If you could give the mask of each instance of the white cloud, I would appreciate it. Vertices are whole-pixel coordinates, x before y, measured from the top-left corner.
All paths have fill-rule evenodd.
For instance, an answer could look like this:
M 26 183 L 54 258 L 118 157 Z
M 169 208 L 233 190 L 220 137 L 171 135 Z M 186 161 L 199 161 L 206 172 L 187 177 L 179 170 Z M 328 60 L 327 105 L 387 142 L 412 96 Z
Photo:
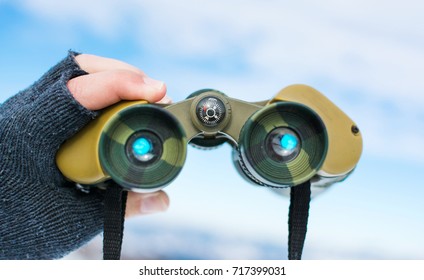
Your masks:
M 119 29 L 124 26 L 125 17 L 131 11 L 131 7 L 122 3 L 126 1 L 112 0 L 103 1 L 99 0 L 86 1 L 84 0 L 62 1 L 36 0 L 18 0 L 17 3 L 30 12 L 40 18 L 59 24 L 78 25 L 79 28 L 86 28 L 104 36 L 113 37 L 116 32 L 119 32 Z
M 112 36 L 127 27 L 127 22 L 133 22 L 132 30 L 134 38 L 139 37 L 139 41 L 155 50 L 182 56 L 187 55 L 200 57 L 218 55 L 232 48 L 239 50 L 252 70 L 261 70 L 271 76 L 285 75 L 297 79 L 314 76 L 329 77 L 339 82 L 365 89 L 374 94 L 397 101 L 407 96 L 413 101 L 424 105 L 423 91 L 424 85 L 419 76 L 424 72 L 424 38 L 419 28 L 421 21 L 420 7 L 424 8 L 420 1 L 405 1 L 401 3 L 388 3 L 384 1 L 345 1 L 341 3 L 331 0 L 313 4 L 301 1 L 296 4 L 287 4 L 281 1 L 194 1 L 190 0 L 174 1 L 157 0 L 153 1 L 130 1 L 108 0 L 60 2 L 45 0 L 22 0 L 24 7 L 41 17 L 60 22 L 76 23 L 107 36 Z
M 331 1 L 309 9 L 307 5 L 289 5 L 278 2 L 248 1 L 225 4 L 207 1 L 202 3 L 201 7 L 194 5 L 188 9 L 186 3 L 176 3 L 167 9 L 164 15 L 165 19 L 157 16 L 163 6 L 156 1 L 145 5 L 149 11 L 146 26 L 152 29 L 150 36 L 156 46 L 162 46 L 167 51 L 173 51 L 182 55 L 187 54 L 206 55 L 218 53 L 226 48 L 240 48 L 252 69 L 260 70 L 270 76 L 278 77 L 283 75 L 295 80 L 318 76 L 331 78 L 337 82 L 364 89 L 383 98 L 391 99 L 395 102 L 401 101 L 407 96 L 415 103 L 424 104 L 423 91 L 424 85 L 420 76 L 424 71 L 424 38 L 411 45 L 404 41 L 403 34 L 409 34 L 412 40 L 421 35 L 416 28 L 420 16 L 411 5 L 411 15 L 406 12 L 398 15 L 398 9 L 406 6 L 387 6 L 385 2 L 372 6 L 366 3 L 351 3 L 336 5 Z M 401 24 L 394 24 L 393 19 L 396 14 Z

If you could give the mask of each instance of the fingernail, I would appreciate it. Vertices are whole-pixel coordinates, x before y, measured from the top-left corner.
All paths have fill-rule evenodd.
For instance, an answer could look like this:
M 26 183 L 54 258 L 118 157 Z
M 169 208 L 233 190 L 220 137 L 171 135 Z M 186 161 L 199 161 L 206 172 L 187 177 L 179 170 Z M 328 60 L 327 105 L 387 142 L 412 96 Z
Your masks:
M 145 84 L 151 87 L 159 90 L 163 88 L 164 84 L 164 82 L 153 79 L 149 77 L 144 77 L 144 79 L 143 79 Z
M 141 202 L 140 211 L 141 214 L 148 214 L 166 211 L 168 207 L 168 204 L 161 193 L 151 193 L 153 194 L 148 194 L 144 197 L 143 198 Z
M 166 104 L 170 104 L 172 103 L 172 99 L 165 95 L 159 102 L 156 103 Z

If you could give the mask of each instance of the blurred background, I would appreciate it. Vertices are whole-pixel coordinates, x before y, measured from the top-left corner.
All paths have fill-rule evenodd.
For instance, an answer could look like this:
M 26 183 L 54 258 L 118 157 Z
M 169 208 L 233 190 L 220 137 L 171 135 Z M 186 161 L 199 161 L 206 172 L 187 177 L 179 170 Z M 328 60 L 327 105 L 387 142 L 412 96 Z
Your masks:
M 31 84 L 71 50 L 119 59 L 141 68 L 152 77 L 166 82 L 169 96 L 175 101 L 181 101 L 197 89 L 215 88 L 232 97 L 252 101 L 268 99 L 285 86 L 295 83 L 309 84 L 324 93 L 359 125 L 364 139 L 364 152 L 355 172 L 343 183 L 336 185 L 312 201 L 303 259 L 424 259 L 424 218 L 424 188 L 421 176 L 424 171 L 424 71 L 424 3 L 418 0 L 382 1 L 349 0 L 345 1 L 325 0 L 313 3 L 309 1 L 209 0 L 200 1 L 126 0 L 92 1 L 0 0 L 0 103 Z M 131 259 L 286 259 L 288 199 L 275 194 L 270 190 L 250 185 L 239 176 L 232 164 L 230 146 L 225 146 L 213 151 L 201 151 L 190 147 L 183 171 L 173 183 L 165 189 L 172 200 L 168 212 L 127 220 L 122 258 Z M 72 259 L 101 259 L 101 235 L 85 247 L 66 258 Z

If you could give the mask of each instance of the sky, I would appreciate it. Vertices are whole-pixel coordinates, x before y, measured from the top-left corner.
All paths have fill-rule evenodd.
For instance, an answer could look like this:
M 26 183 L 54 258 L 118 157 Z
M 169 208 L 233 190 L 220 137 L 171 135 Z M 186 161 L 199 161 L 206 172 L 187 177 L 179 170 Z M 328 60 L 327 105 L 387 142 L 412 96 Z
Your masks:
M 308 1 L 211 0 L 149 1 L 124 0 L 94 1 L 0 0 L 0 102 L 30 85 L 71 50 L 119 59 L 136 66 L 155 78 L 166 82 L 169 95 L 175 102 L 202 88 L 214 88 L 232 97 L 252 101 L 268 99 L 284 87 L 297 83 L 307 84 L 321 91 L 357 123 L 363 134 L 364 150 L 355 172 L 343 183 L 336 185 L 312 201 L 305 256 L 312 259 L 339 258 L 424 259 L 424 242 L 421 237 L 423 231 L 424 191 L 421 181 L 424 165 L 424 88 L 424 26 L 422 1 L 408 0 L 401 1 L 327 0 L 312 3 Z M 128 227 L 165 225 L 169 227 L 208 231 L 218 235 L 265 241 L 278 244 L 286 241 L 288 199 L 277 195 L 269 190 L 253 186 L 243 181 L 232 165 L 230 147 L 222 147 L 216 150 L 206 152 L 190 148 L 183 171 L 166 190 L 171 200 L 171 207 L 166 213 L 134 219 L 128 222 Z M 243 258 L 242 252 L 230 257 Z

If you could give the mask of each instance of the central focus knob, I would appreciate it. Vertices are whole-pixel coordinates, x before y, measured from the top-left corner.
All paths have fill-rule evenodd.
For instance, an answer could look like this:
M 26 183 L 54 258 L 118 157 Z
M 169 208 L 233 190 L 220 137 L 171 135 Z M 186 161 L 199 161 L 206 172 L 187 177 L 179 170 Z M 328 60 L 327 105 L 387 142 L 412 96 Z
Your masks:
M 204 98 L 199 101 L 196 107 L 196 113 L 197 117 L 200 121 L 200 122 L 206 126 L 213 127 L 219 124 L 225 117 L 226 111 L 224 103 L 220 99 L 213 97 L 208 96 Z

